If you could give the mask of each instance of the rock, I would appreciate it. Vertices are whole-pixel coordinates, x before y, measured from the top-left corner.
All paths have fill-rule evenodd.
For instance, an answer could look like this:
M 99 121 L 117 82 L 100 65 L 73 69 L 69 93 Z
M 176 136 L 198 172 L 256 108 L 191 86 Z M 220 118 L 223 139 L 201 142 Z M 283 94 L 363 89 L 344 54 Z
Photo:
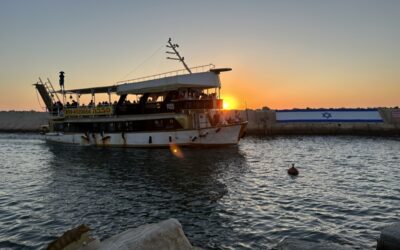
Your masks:
M 89 235 L 90 228 L 83 224 L 82 225 L 67 231 L 61 236 L 52 242 L 48 245 L 47 250 L 75 250 L 80 249 L 91 250 L 98 249 L 99 244 L 99 240 L 94 238 Z
M 326 242 L 321 243 L 311 242 L 303 240 L 293 239 L 285 239 L 285 240 L 278 244 L 276 248 L 273 249 L 280 250 L 348 250 L 352 249 L 352 248 L 334 243 Z
M 386 227 L 381 231 L 380 238 L 378 239 L 377 250 L 396 250 L 400 249 L 400 222 L 392 224 Z
M 100 241 L 98 239 L 94 239 L 88 243 L 81 246 L 77 248 L 68 249 L 66 248 L 63 250 L 98 250 L 100 247 Z
M 112 237 L 101 242 L 100 250 L 136 250 L 149 249 L 160 250 L 164 249 L 191 250 L 198 249 L 200 248 L 193 247 L 183 232 L 181 224 L 175 219 L 170 219 L 157 223 L 143 225 L 137 228 L 130 229 Z

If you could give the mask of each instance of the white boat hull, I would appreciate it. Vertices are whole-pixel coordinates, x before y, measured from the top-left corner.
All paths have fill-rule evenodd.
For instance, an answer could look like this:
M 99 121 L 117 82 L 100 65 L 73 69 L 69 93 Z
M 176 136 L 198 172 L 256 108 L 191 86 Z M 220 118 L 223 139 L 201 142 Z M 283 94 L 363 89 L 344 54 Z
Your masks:
M 234 124 L 200 129 L 186 130 L 164 131 L 134 132 L 127 132 L 123 133 L 119 132 L 111 133 L 91 133 L 87 134 L 79 133 L 48 133 L 44 135 L 47 141 L 83 145 L 103 146 L 126 147 L 169 147 L 170 145 L 187 146 L 202 146 L 233 145 L 237 144 L 243 134 L 246 127 L 247 123 L 242 123 L 238 124 Z

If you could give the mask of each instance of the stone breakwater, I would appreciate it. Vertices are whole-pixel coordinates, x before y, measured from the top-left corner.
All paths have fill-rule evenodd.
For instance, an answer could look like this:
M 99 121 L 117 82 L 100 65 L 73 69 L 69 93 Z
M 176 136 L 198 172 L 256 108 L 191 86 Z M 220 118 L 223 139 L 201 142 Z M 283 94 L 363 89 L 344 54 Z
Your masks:
M 333 135 L 341 134 L 358 135 L 377 135 L 400 136 L 400 118 L 396 118 L 392 117 L 393 111 L 400 111 L 400 109 L 381 108 L 378 112 L 384 121 L 379 123 L 363 122 L 326 122 L 322 123 L 318 122 L 301 122 L 289 123 L 291 122 L 282 123 L 276 122 L 276 110 L 229 110 L 223 111 L 225 119 L 234 118 L 238 116 L 244 120 L 248 120 L 247 134 L 260 135 Z M 38 132 L 41 125 L 47 124 L 49 115 L 43 112 L 23 111 L 12 111 L 4 112 L 0 112 L 0 131 L 5 132 Z
M 25 111 L 2 111 L 0 114 L 0 131 L 5 132 L 37 132 L 40 130 L 40 126 L 48 123 L 48 114 L 43 112 Z
M 378 123 L 374 122 L 287 122 L 281 123 L 277 121 L 276 110 L 255 110 L 235 111 L 231 110 L 223 112 L 226 119 L 239 115 L 241 119 L 248 120 L 247 134 L 260 135 L 343 135 L 347 135 L 396 136 L 400 136 L 400 117 L 393 117 L 393 112 L 400 112 L 400 109 L 380 108 L 378 110 L 379 114 L 383 121 Z

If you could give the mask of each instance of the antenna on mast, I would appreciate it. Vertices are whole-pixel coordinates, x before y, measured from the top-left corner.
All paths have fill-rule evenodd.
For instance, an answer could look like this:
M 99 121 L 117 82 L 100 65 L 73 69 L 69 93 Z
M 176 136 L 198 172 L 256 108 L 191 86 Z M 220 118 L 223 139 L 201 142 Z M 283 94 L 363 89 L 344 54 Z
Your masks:
M 177 58 L 173 57 L 167 57 L 167 59 L 173 60 L 177 60 L 181 62 L 189 73 L 191 74 L 192 73 L 190 69 L 186 64 L 184 61 L 184 57 L 181 57 L 178 51 L 175 49 L 179 47 L 179 45 L 178 44 L 174 44 L 171 42 L 171 38 L 169 38 L 168 43 L 170 45 L 166 45 L 166 47 L 171 49 L 174 51 L 166 51 L 167 54 L 171 54 L 177 56 Z

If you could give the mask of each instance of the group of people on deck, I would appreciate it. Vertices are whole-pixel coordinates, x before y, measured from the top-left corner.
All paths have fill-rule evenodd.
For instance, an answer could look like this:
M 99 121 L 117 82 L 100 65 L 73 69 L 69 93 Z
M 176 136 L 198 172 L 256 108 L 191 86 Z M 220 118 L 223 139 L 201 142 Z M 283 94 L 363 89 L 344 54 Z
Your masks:
M 216 93 L 206 94 L 204 93 L 200 90 L 194 89 L 190 89 L 190 88 L 186 90 L 179 90 L 179 91 L 173 98 L 173 99 L 178 100 L 199 100 L 216 99 Z
M 96 107 L 103 107 L 108 106 L 115 105 L 117 104 L 116 100 L 114 103 L 106 102 L 108 101 L 98 102 L 98 103 L 96 106 L 92 99 L 87 106 L 83 103 L 84 104 L 79 104 L 74 100 L 71 101 L 73 102 L 67 102 L 65 105 L 66 108 L 70 108 L 85 107 L 93 108 Z M 63 105 L 62 103 L 58 101 L 52 105 L 55 107 L 63 107 Z
M 222 125 L 233 124 L 237 123 L 242 122 L 242 119 L 240 117 L 240 113 L 236 110 L 233 116 L 229 115 L 229 114 L 224 112 L 218 111 L 215 112 L 212 117 L 210 116 L 209 115 L 209 120 L 211 124 L 211 125 L 215 126 L 218 125 Z
M 177 91 L 173 91 L 171 100 L 210 100 L 217 99 L 217 94 L 213 93 L 207 94 L 198 89 L 193 89 L 187 88 L 189 89 L 184 89 Z M 81 104 L 74 100 L 70 102 L 66 102 L 65 105 L 59 101 L 53 103 L 53 112 L 59 112 L 65 108 L 73 108 L 84 107 L 93 108 L 97 107 L 116 106 L 118 101 L 110 102 L 104 101 L 100 102 L 96 105 L 92 99 L 86 106 L 84 103 Z M 135 101 L 125 100 L 122 105 L 127 105 L 136 104 L 139 102 Z M 149 98 L 148 102 L 157 102 L 159 96 L 155 97 Z M 72 95 L 71 98 L 72 100 Z

